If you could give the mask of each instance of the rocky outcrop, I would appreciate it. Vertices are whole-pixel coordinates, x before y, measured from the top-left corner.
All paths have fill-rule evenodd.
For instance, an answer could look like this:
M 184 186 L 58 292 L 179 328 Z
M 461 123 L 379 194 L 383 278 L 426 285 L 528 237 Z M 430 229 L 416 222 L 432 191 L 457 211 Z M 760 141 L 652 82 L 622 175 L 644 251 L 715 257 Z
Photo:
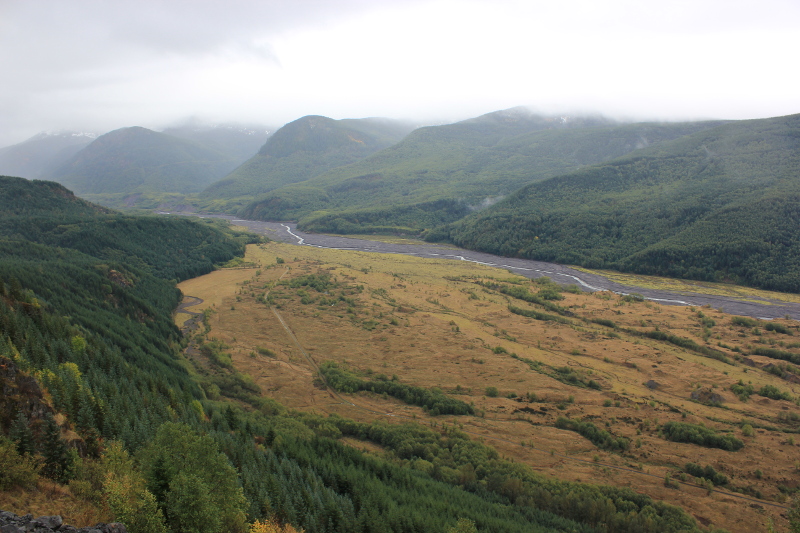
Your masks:
M 6 511 L 0 511 L 0 533 L 49 533 L 53 532 L 64 533 L 127 533 L 125 526 L 120 523 L 100 523 L 91 527 L 76 528 L 69 525 L 64 525 L 61 516 L 56 515 L 50 516 L 42 516 L 35 518 L 30 514 L 19 516 L 13 513 Z
M 6 431 L 20 410 L 33 425 L 35 421 L 42 420 L 54 414 L 54 410 L 47 403 L 44 399 L 42 390 L 34 377 L 27 374 L 19 369 L 14 361 L 5 357 L 0 357 L 0 428 Z
M 704 404 L 721 404 L 726 401 L 724 397 L 717 393 L 706 387 L 700 387 L 691 392 L 691 399 Z

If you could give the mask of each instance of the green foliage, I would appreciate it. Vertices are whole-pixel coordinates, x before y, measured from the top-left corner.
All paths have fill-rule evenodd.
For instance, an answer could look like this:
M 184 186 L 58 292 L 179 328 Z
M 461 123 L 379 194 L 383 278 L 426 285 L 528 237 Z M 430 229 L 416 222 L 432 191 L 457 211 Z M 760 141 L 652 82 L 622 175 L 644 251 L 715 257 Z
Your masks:
M 535 294 L 531 293 L 527 287 L 521 286 L 504 284 L 491 281 L 478 281 L 477 284 L 487 289 L 496 291 L 520 300 L 540 306 L 548 310 L 564 316 L 573 316 L 572 312 L 552 302 L 551 300 L 561 300 L 565 297 L 559 293 L 563 289 L 548 278 L 538 278 L 535 283 L 540 286 L 540 290 Z M 541 320 L 547 320 L 544 318 L 537 318 Z M 548 316 L 545 313 L 541 316 Z M 566 321 L 563 323 L 570 323 Z
M 124 449 L 119 442 L 112 442 L 105 451 L 102 458 L 102 469 L 104 473 L 102 484 L 104 500 L 108 505 L 116 520 L 125 524 L 130 533 L 167 533 L 163 511 L 159 507 L 153 494 L 146 487 L 145 479 L 136 467 L 132 459 Z
M 9 431 L 9 438 L 16 443 L 16 449 L 20 455 L 33 455 L 36 450 L 33 433 L 30 427 L 27 419 L 22 411 L 19 411 Z
M 793 533 L 800 533 L 800 497 L 796 497 L 792 499 L 790 509 L 788 515 L 790 530 Z
M 800 365 L 800 354 L 795 353 L 783 350 L 780 350 L 772 348 L 767 348 L 757 347 L 752 350 L 752 354 L 768 357 L 775 359 L 788 361 L 792 363 Z
M 455 526 L 448 529 L 446 533 L 478 533 L 478 531 L 473 520 L 468 519 L 464 518 L 460 518 Z
M 217 445 L 212 438 L 195 434 L 189 426 L 166 422 L 160 426 L 154 438 L 138 454 L 147 483 L 148 490 L 154 495 L 158 504 L 164 511 L 168 524 L 177 531 L 192 533 L 206 533 L 244 531 L 246 502 L 242 489 L 239 485 L 237 473 L 224 454 L 220 453 Z
M 250 203 L 254 197 L 263 196 L 273 190 L 312 178 L 328 170 L 355 162 L 398 141 L 412 129 L 401 123 L 382 119 L 336 120 L 319 116 L 306 116 L 285 125 L 270 137 L 258 153 L 221 180 L 208 187 L 200 196 L 203 208 L 236 209 Z M 276 207 L 275 206 L 247 207 L 247 211 Z
M 654 330 L 643 332 L 626 328 L 626 332 L 634 335 L 647 337 L 655 340 L 664 341 L 682 348 L 696 352 L 706 356 L 732 365 L 733 363 L 727 355 L 720 351 L 706 346 L 699 345 L 693 340 L 671 334 L 658 330 Z
M 69 454 L 66 444 L 61 438 L 61 431 L 59 427 L 52 418 L 48 418 L 45 422 L 41 441 L 39 447 L 43 456 L 42 475 L 64 484 L 71 476 L 71 468 L 73 464 L 73 456 Z
M 731 385 L 730 389 L 741 401 L 746 402 L 749 398 L 754 392 L 754 387 L 750 384 L 744 384 L 742 380 L 739 380 L 738 383 Z
M 497 388 L 498 387 L 490 386 L 485 389 L 485 395 L 488 397 L 498 397 L 499 393 L 499 392 Z
M 764 328 L 769 331 L 773 331 L 779 333 L 787 335 L 792 335 L 792 332 L 785 326 L 781 324 L 773 322 L 768 322 L 764 324 Z
M 260 176 L 259 191 L 279 186 L 240 211 L 239 216 L 252 215 L 271 220 L 296 219 L 311 227 L 344 230 L 348 232 L 396 231 L 404 227 L 416 230 L 457 214 L 449 207 L 480 209 L 527 184 L 626 154 L 642 145 L 642 136 L 655 143 L 707 128 L 712 124 L 704 123 L 660 125 L 652 124 L 618 125 L 594 118 L 573 118 L 567 123 L 548 117 L 537 116 L 521 109 L 511 109 L 448 125 L 420 128 L 410 133 L 400 142 L 351 164 L 334 166 L 314 153 L 298 151 L 289 158 L 263 158 L 264 170 L 246 178 L 252 183 Z M 298 186 L 317 191 L 316 198 L 309 194 L 301 201 L 293 201 L 291 192 Z M 268 170 L 284 160 L 293 168 L 302 161 L 303 169 L 290 168 L 285 174 Z M 409 220 L 409 213 L 424 210 L 421 220 Z M 440 200 L 447 202 L 438 205 L 439 214 L 427 207 Z M 223 192 L 210 189 L 206 194 L 218 197 Z M 339 157 L 347 153 L 339 147 Z
M 523 309 L 509 304 L 508 309 L 511 313 L 543 321 L 552 321 L 566 324 L 570 324 L 572 322 L 562 317 L 542 312 L 532 309 Z
M 695 444 L 707 447 L 719 448 L 728 451 L 736 451 L 742 448 L 744 444 L 741 440 L 731 435 L 720 435 L 715 431 L 704 426 L 681 422 L 675 422 L 671 421 L 666 423 L 662 426 L 662 431 L 665 438 L 675 442 L 682 442 Z
M 793 401 L 794 399 L 792 395 L 787 392 L 782 391 L 776 387 L 771 385 L 765 385 L 756 393 L 762 396 L 767 397 L 771 399 L 778 400 Z
M 687 463 L 684 468 L 685 472 L 695 477 L 707 479 L 717 486 L 725 485 L 728 484 L 728 477 L 718 472 L 710 465 L 703 467 L 697 464 L 691 463 Z
M 511 461 L 500 459 L 494 449 L 472 440 L 454 429 L 447 429 L 443 435 L 416 425 L 391 425 L 379 422 L 367 424 L 331 417 L 345 435 L 362 440 L 368 440 L 387 448 L 399 458 L 414 464 L 421 460 L 434 465 L 433 476 L 452 485 L 460 485 L 479 494 L 491 494 L 502 497 L 502 501 L 519 502 L 513 507 L 522 511 L 529 506 L 595 527 L 612 524 L 615 531 L 665 531 L 699 531 L 693 519 L 674 508 L 627 489 L 564 482 L 540 475 Z M 475 518 L 478 530 L 499 531 L 479 518 Z M 560 530 L 570 530 L 566 523 L 549 522 L 550 527 Z M 451 518 L 474 517 L 474 513 L 460 513 Z M 540 515 L 536 522 L 541 524 L 545 517 Z
M 355 234 L 419 234 L 425 229 L 439 226 L 453 222 L 465 216 L 471 211 L 464 203 L 454 200 L 437 200 L 433 201 L 399 206 L 388 206 L 379 208 L 337 211 L 330 213 L 316 211 L 300 219 L 297 227 L 304 231 L 322 233 Z
M 17 450 L 17 445 L 11 440 L 0 435 L 0 491 L 8 490 L 15 486 L 19 486 L 30 489 L 34 487 L 38 478 L 41 465 L 39 459 L 33 456 L 20 454 Z
M 759 320 L 747 317 L 735 316 L 730 318 L 732 324 L 746 327 L 751 328 L 756 327 L 762 322 Z
M 333 361 L 326 361 L 320 367 L 320 372 L 329 386 L 338 391 L 351 394 L 360 391 L 368 391 L 378 394 L 386 394 L 409 404 L 422 407 L 431 414 L 471 415 L 475 412 L 472 406 L 462 401 L 448 397 L 438 389 L 428 389 L 406 385 L 394 380 L 389 380 L 385 378 L 368 381 L 359 378 Z
M 800 186 L 795 178 L 800 167 L 795 133 L 800 123 L 800 114 L 787 117 L 729 123 L 637 151 L 624 157 L 530 185 L 495 206 L 472 215 L 437 232 L 459 246 L 504 255 L 649 274 L 714 281 L 730 281 L 769 289 L 800 292 L 800 247 L 795 222 L 800 204 Z
M 290 280 L 279 282 L 279 285 L 283 285 L 292 288 L 309 287 L 320 293 L 325 293 L 334 288 L 338 288 L 341 285 L 333 279 L 330 274 L 326 273 L 320 274 L 309 274 L 290 279 Z
M 592 422 L 571 419 L 562 416 L 557 419 L 556 426 L 558 428 L 577 432 L 597 446 L 599 448 L 611 451 L 626 451 L 630 446 L 630 439 L 623 437 L 616 437 L 606 430 L 598 429 Z

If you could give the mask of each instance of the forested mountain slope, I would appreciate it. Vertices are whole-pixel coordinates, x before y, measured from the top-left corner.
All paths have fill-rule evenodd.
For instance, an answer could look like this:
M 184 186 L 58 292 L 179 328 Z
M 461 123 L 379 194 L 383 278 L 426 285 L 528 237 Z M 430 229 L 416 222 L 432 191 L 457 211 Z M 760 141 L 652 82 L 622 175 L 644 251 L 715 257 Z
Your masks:
M 40 133 L 21 143 L 5 147 L 0 149 L 0 175 L 18 176 L 30 179 L 39 178 L 65 162 L 89 144 L 96 138 L 95 134 L 65 131 L 56 133 Z
M 727 280 L 759 287 L 796 292 L 800 289 L 800 114 L 778 118 L 732 122 L 630 154 L 626 157 L 528 186 L 497 205 L 428 235 L 431 240 L 448 240 L 461 246 L 512 256 L 526 257 L 597 268 L 607 268 L 704 280 Z
M 202 205 L 206 208 L 229 210 L 236 208 L 258 196 L 284 185 L 309 179 L 332 168 L 352 163 L 397 142 L 413 129 L 410 125 L 397 121 L 376 118 L 335 120 L 320 116 L 306 116 L 285 125 L 274 133 L 254 156 L 222 180 L 212 185 L 200 195 Z
M 382 231 L 418 231 L 462 218 L 473 208 L 484 207 L 530 183 L 596 163 L 610 160 L 640 148 L 708 128 L 719 123 L 621 124 L 598 117 L 548 117 L 537 115 L 523 108 L 515 108 L 448 125 L 419 128 L 399 143 L 352 165 L 334 169 L 315 178 L 277 190 L 245 207 L 239 214 L 246 218 L 269 219 L 299 219 L 301 228 L 306 230 L 351 233 Z
M 417 425 L 372 424 L 285 411 L 276 401 L 263 397 L 253 380 L 235 370 L 218 342 L 205 337 L 199 349 L 213 362 L 209 368 L 193 367 L 181 354 L 182 340 L 171 315 L 181 296 L 173 281 L 207 272 L 213 265 L 241 253 L 246 237 L 221 229 L 212 221 L 126 216 L 79 200 L 58 184 L 3 177 L 0 181 L 0 209 L 6 214 L 0 222 L 0 365 L 35 378 L 49 392 L 48 400 L 65 418 L 36 421 L 24 397 L 3 398 L 17 410 L 0 417 L 0 452 L 7 466 L 0 477 L 3 485 L 32 482 L 22 474 L 40 471 L 30 456 L 41 455 L 42 474 L 70 486 L 67 490 L 126 524 L 131 533 L 176 531 L 243 532 L 253 520 L 268 518 L 302 527 L 306 532 L 443 531 L 468 517 L 483 531 L 559 531 L 592 532 L 611 522 L 618 531 L 699 531 L 694 519 L 678 509 L 625 489 L 557 481 L 500 457 L 494 449 L 469 439 L 454 427 L 440 431 Z M 366 454 L 337 440 L 344 433 L 377 443 L 386 453 Z M 76 447 L 68 451 L 59 436 L 70 436 Z M 462 483 L 460 469 L 473 475 Z
M 63 184 L 81 195 L 151 193 L 185 193 L 198 192 L 230 171 L 237 164 L 234 158 L 224 153 L 195 142 L 139 127 L 131 127 L 116 130 L 101 136 L 62 165 L 45 177 Z

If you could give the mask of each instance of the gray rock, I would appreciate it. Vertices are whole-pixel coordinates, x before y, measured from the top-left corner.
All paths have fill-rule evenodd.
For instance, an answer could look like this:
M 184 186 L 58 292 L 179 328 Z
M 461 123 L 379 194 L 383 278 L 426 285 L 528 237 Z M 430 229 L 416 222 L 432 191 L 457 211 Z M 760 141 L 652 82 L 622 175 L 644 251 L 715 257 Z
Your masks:
M 692 399 L 704 404 L 720 404 L 726 402 L 725 398 L 719 394 L 714 392 L 710 389 L 706 387 L 701 387 L 694 390 L 691 394 L 691 399 Z
M 32 523 L 34 526 L 39 527 L 47 528 L 53 530 L 57 530 L 63 525 L 63 521 L 61 516 L 57 515 L 51 515 L 49 516 L 41 516 L 36 518 Z
M 57 515 L 47 516 L 41 516 L 35 519 L 29 514 L 20 517 L 13 513 L 0 510 L 0 533 L 117 533 L 127 533 L 125 526 L 120 523 L 98 524 L 93 527 L 87 527 L 78 529 L 69 525 L 63 525 L 62 517 Z

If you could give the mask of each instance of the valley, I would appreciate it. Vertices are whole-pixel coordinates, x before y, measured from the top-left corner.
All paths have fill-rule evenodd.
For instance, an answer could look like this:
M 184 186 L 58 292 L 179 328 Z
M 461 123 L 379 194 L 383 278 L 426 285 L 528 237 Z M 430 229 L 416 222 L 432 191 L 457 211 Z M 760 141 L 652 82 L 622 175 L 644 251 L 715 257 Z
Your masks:
M 346 444 L 424 470 L 431 463 L 416 455 L 404 456 L 371 439 L 347 435 L 345 418 L 365 423 L 418 423 L 445 432 L 452 427 L 497 449 L 502 456 L 558 479 L 633 488 L 654 498 L 683 507 L 703 525 L 738 531 L 764 531 L 768 519 L 783 524 L 788 498 L 797 488 L 797 365 L 753 354 L 760 345 L 789 353 L 798 350 L 792 339 L 799 333 L 795 321 L 739 319 L 708 305 L 671 306 L 605 291 L 585 293 L 575 288 L 565 291 L 541 279 L 532 281 L 503 269 L 462 261 L 316 247 L 354 243 L 294 233 L 310 240 L 311 247 L 276 243 L 249 245 L 242 267 L 221 270 L 179 284 L 183 293 L 204 300 L 191 310 L 207 312 L 207 334 L 229 358 L 236 371 L 251 377 L 265 396 L 291 408 L 321 416 L 338 429 L 331 432 Z M 391 394 L 368 392 L 377 383 L 392 383 L 429 390 L 473 407 L 473 415 L 446 415 L 406 403 Z M 743 450 L 732 451 L 669 440 L 670 428 L 677 424 L 707 427 L 744 444 Z M 367 382 L 367 391 L 353 394 L 330 388 L 342 369 L 350 382 Z M 197 354 L 193 364 L 209 373 L 223 371 L 211 360 Z M 730 388 L 738 383 L 750 391 L 781 391 L 790 402 Z M 692 469 L 698 467 L 726 477 L 716 486 Z M 594 427 L 581 435 L 578 420 Z M 368 246 L 385 251 L 381 242 L 370 242 Z
M 414 239 L 394 239 L 368 240 L 367 236 L 343 236 L 302 232 L 297 229 L 296 224 L 245 220 L 231 216 L 217 215 L 210 218 L 222 218 L 241 228 L 280 242 L 322 248 L 457 259 L 471 263 L 506 269 L 516 274 L 531 278 L 548 275 L 561 284 L 573 283 L 588 291 L 606 290 L 619 294 L 637 293 L 650 300 L 667 305 L 679 305 L 710 306 L 732 314 L 764 318 L 781 318 L 790 317 L 800 321 L 800 299 L 795 294 L 760 290 L 728 284 L 702 282 L 607 272 L 567 266 L 547 262 L 505 257 L 448 246 L 435 245 Z

